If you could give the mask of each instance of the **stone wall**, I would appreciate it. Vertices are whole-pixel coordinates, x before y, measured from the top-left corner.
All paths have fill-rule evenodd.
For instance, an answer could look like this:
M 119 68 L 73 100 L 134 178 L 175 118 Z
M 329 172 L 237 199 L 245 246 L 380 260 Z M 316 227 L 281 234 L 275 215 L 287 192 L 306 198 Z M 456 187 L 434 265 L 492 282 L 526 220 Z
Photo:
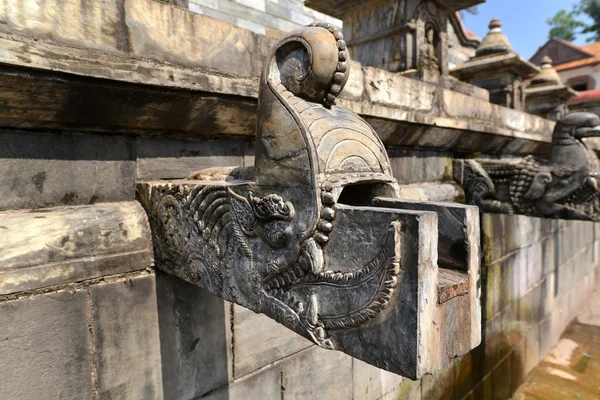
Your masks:
M 304 6 L 304 0 L 189 0 L 189 11 L 205 15 L 250 30 L 259 34 L 278 37 L 284 33 L 315 22 L 326 22 L 341 27 L 343 23 L 339 20 Z
M 3 49 L 0 68 L 2 115 L 0 158 L 0 360 L 0 399 L 48 398 L 241 399 L 436 399 L 482 398 L 484 394 L 504 399 L 552 344 L 598 282 L 598 227 L 586 222 L 551 221 L 521 217 L 483 215 L 484 257 L 481 286 L 485 323 L 483 344 L 437 375 L 414 382 L 374 368 L 340 353 L 322 350 L 265 317 L 223 301 L 198 288 L 154 270 L 148 223 L 135 197 L 136 181 L 179 178 L 204 167 L 253 164 L 253 140 L 258 73 L 272 40 L 186 10 L 143 0 L 105 2 L 101 11 L 107 23 L 88 24 L 89 15 L 96 15 L 98 3 L 70 2 L 47 0 L 31 2 L 21 10 L 0 4 Z M 542 154 L 548 151 L 552 122 L 490 104 L 478 93 L 460 93 L 354 63 L 348 90 L 342 101 L 373 124 L 388 148 L 394 173 L 402 184 L 402 196 L 460 201 L 460 192 L 451 182 L 451 158 L 480 151 L 507 154 Z M 211 49 L 205 53 L 197 51 L 196 44 Z M 196 31 L 196 41 L 189 41 L 189 31 Z

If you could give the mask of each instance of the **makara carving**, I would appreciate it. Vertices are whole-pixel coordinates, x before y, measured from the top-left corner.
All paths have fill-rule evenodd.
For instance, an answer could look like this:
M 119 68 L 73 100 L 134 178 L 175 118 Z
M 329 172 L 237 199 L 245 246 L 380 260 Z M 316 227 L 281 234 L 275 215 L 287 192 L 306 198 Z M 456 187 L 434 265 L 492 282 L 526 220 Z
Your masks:
M 456 160 L 454 164 L 454 179 L 464 186 L 468 202 L 479 207 L 485 212 L 492 212 L 512 214 L 522 214 L 547 218 L 590 220 L 600 220 L 598 204 L 600 195 L 598 180 L 600 170 L 597 156 L 588 148 L 582 138 L 600 136 L 600 119 L 596 114 L 579 112 L 574 112 L 558 120 L 553 135 L 550 159 L 542 159 L 531 156 L 523 158 L 494 160 L 490 159 L 470 160 Z
M 336 100 L 348 78 L 348 53 L 341 32 L 330 25 L 313 25 L 290 33 L 279 40 L 266 61 L 260 83 L 255 167 L 212 168 L 194 173 L 193 180 L 140 183 L 137 195 L 149 214 L 154 240 L 157 267 L 205 288 L 220 297 L 266 315 L 325 348 L 341 350 L 377 366 L 415 379 L 440 368 L 449 360 L 470 350 L 480 342 L 480 308 L 477 288 L 479 247 L 477 209 L 470 206 L 403 202 L 398 199 L 398 185 L 392 174 L 386 150 L 373 129 L 361 118 Z M 445 250 L 438 252 L 438 239 Z M 438 257 L 445 268 L 438 269 Z

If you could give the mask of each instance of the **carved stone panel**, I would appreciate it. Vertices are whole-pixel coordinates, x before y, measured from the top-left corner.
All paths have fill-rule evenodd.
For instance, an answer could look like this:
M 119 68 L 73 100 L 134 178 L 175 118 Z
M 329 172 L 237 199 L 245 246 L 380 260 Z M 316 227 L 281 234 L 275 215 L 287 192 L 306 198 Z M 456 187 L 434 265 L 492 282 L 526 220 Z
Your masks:
M 464 187 L 468 203 L 479 206 L 485 212 L 492 212 L 512 214 L 522 214 L 547 218 L 594 220 L 600 220 L 598 176 L 600 172 L 598 158 L 586 145 L 582 138 L 600 136 L 600 118 L 595 114 L 578 112 L 569 114 L 557 122 L 553 135 L 551 155 L 549 159 L 542 159 L 530 156 L 524 158 L 506 159 L 454 160 L 454 179 Z
M 480 342 L 480 306 L 477 288 L 479 247 L 477 208 L 450 204 L 404 203 L 398 199 L 398 189 L 385 148 L 370 125 L 336 100 L 348 78 L 348 53 L 341 32 L 329 25 L 315 25 L 296 30 L 281 38 L 267 59 L 261 80 L 256 141 L 256 162 L 254 167 L 213 168 L 196 172 L 191 180 L 139 183 L 137 196 L 148 212 L 153 233 L 157 267 L 256 312 L 263 313 L 324 348 L 340 350 L 379 367 L 414 379 L 435 371 L 455 357 L 464 354 Z M 438 245 L 453 249 L 441 252 L 438 267 Z

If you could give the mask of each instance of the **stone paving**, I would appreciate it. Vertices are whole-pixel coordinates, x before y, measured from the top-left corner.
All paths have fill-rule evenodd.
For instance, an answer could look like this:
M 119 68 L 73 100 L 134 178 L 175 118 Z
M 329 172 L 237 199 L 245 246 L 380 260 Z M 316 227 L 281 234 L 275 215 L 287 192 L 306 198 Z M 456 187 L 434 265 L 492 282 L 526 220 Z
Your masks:
M 560 341 L 536 368 L 532 372 L 513 398 L 515 400 L 553 400 L 563 399 L 596 400 L 600 399 L 600 291 L 597 290 L 588 305 L 587 310 L 580 314 L 569 326 L 563 334 Z

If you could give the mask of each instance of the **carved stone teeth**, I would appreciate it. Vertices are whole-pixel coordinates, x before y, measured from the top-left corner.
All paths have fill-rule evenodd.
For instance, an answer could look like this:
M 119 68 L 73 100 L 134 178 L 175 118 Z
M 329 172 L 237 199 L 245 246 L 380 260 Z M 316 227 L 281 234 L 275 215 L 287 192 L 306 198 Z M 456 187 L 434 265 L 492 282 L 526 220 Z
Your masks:
M 347 66 L 345 62 L 339 62 L 337 66 L 337 70 L 340 72 L 346 72 L 347 68 Z
M 330 206 L 334 204 L 335 204 L 335 198 L 334 194 L 330 192 L 327 192 L 322 195 L 322 200 L 324 204 Z
M 346 50 L 347 46 L 346 47 L 346 42 L 343 40 L 338 40 L 337 43 L 336 43 L 339 50 L 342 51 Z
M 314 239 L 319 243 L 323 244 L 328 242 L 329 241 L 329 237 L 326 235 L 320 232 L 318 232 L 313 235 Z
M 306 312 L 306 318 L 309 324 L 313 326 L 316 326 L 318 322 L 318 307 L 317 298 L 315 294 L 312 294 L 310 297 Z
M 325 339 L 325 331 L 322 327 L 318 327 L 315 329 L 315 333 L 318 338 L 322 340 Z
M 328 95 L 327 93 L 327 97 L 326 100 L 331 103 L 333 104 L 335 102 L 336 98 L 336 96 L 330 93 Z
M 296 265 L 294 268 L 295 275 L 298 277 L 301 277 L 305 275 L 305 273 L 301 267 L 299 266 L 301 265 Z
M 347 53 L 345 51 L 341 51 L 340 53 L 339 51 L 339 61 L 347 61 Z M 345 42 L 344 45 L 345 47 Z
M 321 212 L 322 217 L 328 220 L 333 220 L 335 217 L 335 210 L 332 208 L 328 207 L 324 207 Z
M 343 38 L 343 33 L 338 30 L 337 29 L 334 33 L 334 36 L 336 40 L 342 40 Z
M 343 274 L 338 272 L 339 273 L 335 273 L 332 277 L 334 281 L 341 282 L 343 277 Z
M 328 233 L 332 231 L 333 227 L 332 223 L 331 222 L 322 220 L 319 224 L 319 230 L 324 231 L 322 232 Z

